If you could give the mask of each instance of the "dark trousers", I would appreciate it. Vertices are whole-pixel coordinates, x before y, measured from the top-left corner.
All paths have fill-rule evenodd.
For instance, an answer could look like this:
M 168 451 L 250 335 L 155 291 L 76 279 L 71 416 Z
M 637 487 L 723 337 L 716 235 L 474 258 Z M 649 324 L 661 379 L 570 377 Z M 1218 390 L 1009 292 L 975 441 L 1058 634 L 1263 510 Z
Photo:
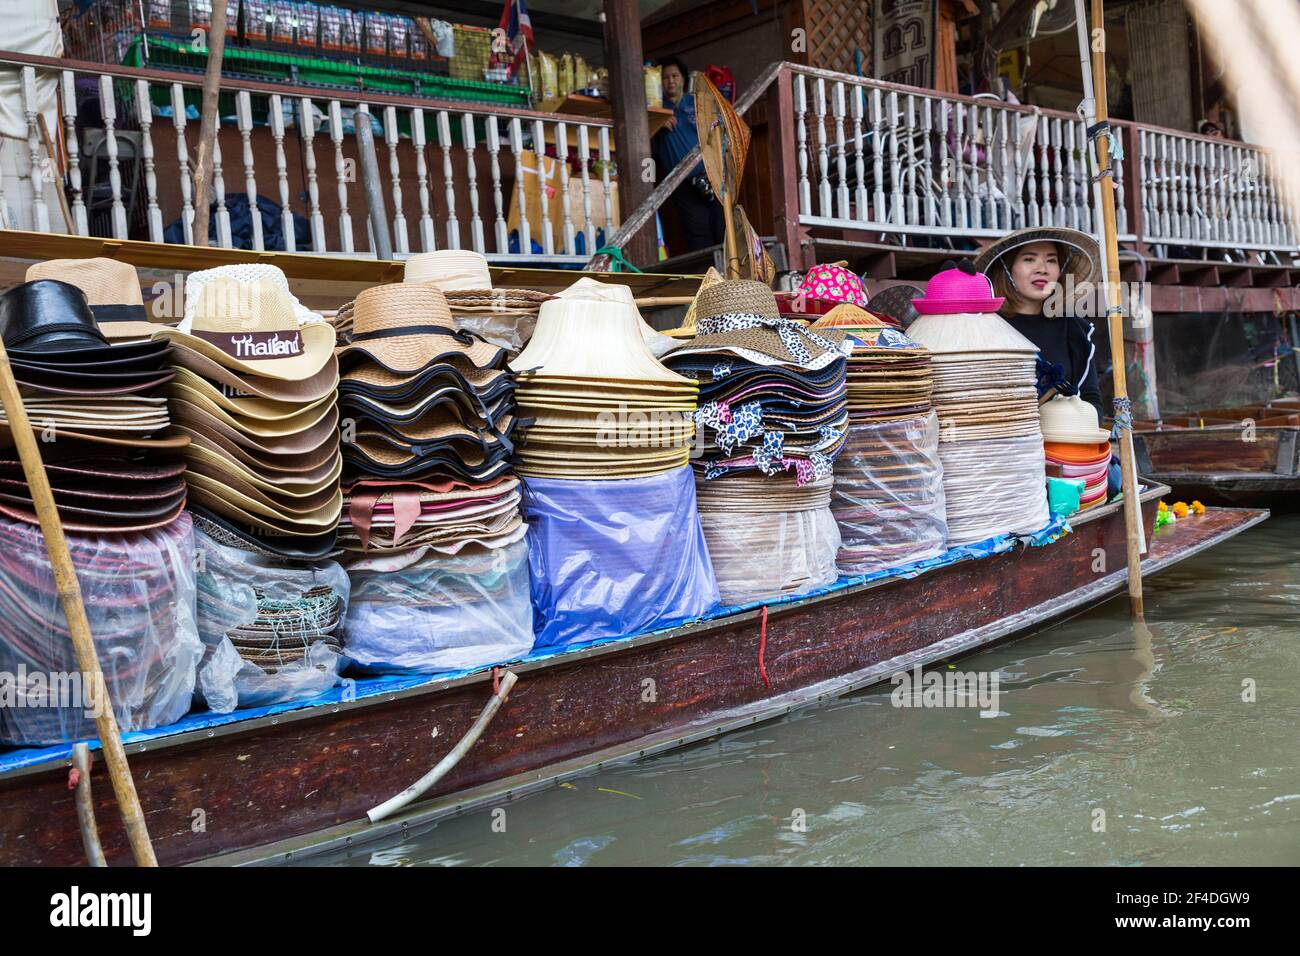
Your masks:
M 714 199 L 705 197 L 688 180 L 674 191 L 673 200 L 686 241 L 686 252 L 721 244 L 725 230 L 724 217 L 720 204 Z

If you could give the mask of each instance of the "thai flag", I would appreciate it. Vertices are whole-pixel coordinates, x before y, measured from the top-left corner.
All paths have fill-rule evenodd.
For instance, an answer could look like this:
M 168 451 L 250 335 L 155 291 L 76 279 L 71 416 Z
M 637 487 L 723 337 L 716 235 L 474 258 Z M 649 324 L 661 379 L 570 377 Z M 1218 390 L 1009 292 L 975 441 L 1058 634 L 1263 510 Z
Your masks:
M 530 17 L 524 0 L 507 0 L 498 27 L 499 35 L 503 34 L 508 46 L 508 51 L 513 51 L 513 59 L 508 70 L 512 77 L 516 75 L 520 66 L 524 62 L 527 50 L 534 46 L 534 36 Z

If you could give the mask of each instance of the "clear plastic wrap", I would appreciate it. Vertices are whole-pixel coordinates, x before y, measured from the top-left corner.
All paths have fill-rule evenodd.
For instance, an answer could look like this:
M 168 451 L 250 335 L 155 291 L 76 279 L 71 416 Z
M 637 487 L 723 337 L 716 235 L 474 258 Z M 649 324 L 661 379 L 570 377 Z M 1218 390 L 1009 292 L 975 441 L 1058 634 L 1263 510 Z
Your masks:
M 1047 498 L 1044 451 L 1041 433 L 1028 437 L 940 442 L 939 453 L 942 464 L 949 548 L 969 544 L 1002 534 L 1035 532 L 1048 523 L 1050 517 Z
M 190 709 L 202 647 L 195 626 L 194 538 L 189 515 L 182 513 L 173 523 L 151 531 L 115 535 L 67 534 L 66 538 L 79 583 L 91 633 L 118 724 L 123 731 L 147 730 L 179 720 Z M 0 519 L 0 740 L 17 745 L 55 744 L 97 735 L 93 715 L 87 708 L 87 679 L 82 675 L 66 623 L 41 531 L 35 526 Z
M 725 605 L 740 605 L 796 595 L 831 584 L 837 579 L 836 556 L 841 544 L 840 532 L 830 508 L 824 507 L 798 512 L 752 513 L 719 512 L 702 514 L 701 520 L 721 598 Z
M 718 605 L 719 594 L 697 512 L 694 478 L 688 465 L 651 477 L 609 480 L 525 479 L 524 503 L 532 578 L 536 647 L 550 647 L 629 635 L 691 621 Z
M 223 544 L 196 529 L 198 632 L 206 649 L 197 682 L 200 697 L 214 712 L 227 713 L 239 707 L 260 706 L 314 696 L 337 684 L 344 663 L 338 631 L 347 611 L 350 582 L 347 574 L 336 561 L 288 562 Z
M 488 549 L 474 544 L 453 555 L 431 554 L 413 565 L 396 571 L 352 571 L 352 596 L 344 631 L 345 654 L 357 665 L 369 671 L 383 673 L 432 673 L 475 668 L 515 660 L 527 654 L 533 646 L 533 637 L 527 542 L 520 540 L 502 548 Z
M 939 422 L 936 412 L 926 416 L 899 421 L 851 426 L 845 448 L 834 465 L 835 481 L 831 504 L 843 540 L 836 563 L 844 574 L 869 574 L 938 556 L 948 548 L 942 468 L 939 456 Z

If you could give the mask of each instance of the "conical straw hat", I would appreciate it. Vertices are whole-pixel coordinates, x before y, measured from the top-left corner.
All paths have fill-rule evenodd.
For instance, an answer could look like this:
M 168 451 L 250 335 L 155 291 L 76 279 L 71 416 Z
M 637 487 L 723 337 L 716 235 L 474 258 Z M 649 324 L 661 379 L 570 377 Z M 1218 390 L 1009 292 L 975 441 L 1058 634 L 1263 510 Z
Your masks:
M 951 353 L 1037 353 L 1037 347 L 998 315 L 994 313 L 923 314 L 907 328 L 907 336 L 936 354 Z
M 644 320 L 636 306 L 635 298 L 629 286 L 616 283 L 603 283 L 588 276 L 584 276 L 566 289 L 556 294 L 556 298 L 563 299 L 586 300 L 611 304 L 630 309 L 636 314 L 642 337 L 653 355 L 660 357 L 675 347 L 678 343 L 669 337 L 656 331 Z
M 524 350 L 509 366 L 516 372 L 532 370 L 549 377 L 580 378 L 598 381 L 634 381 L 692 384 L 692 380 L 672 372 L 662 365 L 647 346 L 642 333 L 643 323 L 626 287 L 601 284 L 589 279 L 584 279 L 542 306 L 532 339 Z M 622 293 L 609 291 L 622 288 Z

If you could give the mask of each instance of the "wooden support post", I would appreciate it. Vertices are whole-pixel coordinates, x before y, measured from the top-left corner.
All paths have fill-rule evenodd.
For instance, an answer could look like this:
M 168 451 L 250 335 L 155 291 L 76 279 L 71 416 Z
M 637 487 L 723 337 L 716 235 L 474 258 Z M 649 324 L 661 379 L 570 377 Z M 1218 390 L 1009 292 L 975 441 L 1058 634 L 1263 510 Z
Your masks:
M 194 178 L 195 192 L 195 207 L 192 244 L 205 248 L 208 244 L 209 206 L 212 182 L 214 145 L 219 129 L 218 103 L 227 19 L 227 0 L 212 0 L 211 26 L 207 38 L 207 64 L 202 90 L 201 123 Z M 256 215 L 258 210 L 253 209 L 251 214 Z
M 393 248 L 385 202 L 381 184 L 370 114 L 363 104 L 359 104 L 353 116 L 363 183 L 376 258 L 383 260 L 393 260 Z
M 653 178 L 648 181 L 643 174 L 651 153 L 643 68 L 643 52 L 638 0 L 604 0 L 604 46 L 608 69 L 614 136 L 618 166 L 618 185 L 620 216 L 627 220 L 655 188 Z M 656 261 L 657 242 L 652 218 L 648 224 L 628 237 L 623 244 L 623 255 L 636 266 L 645 267 Z
M 774 230 L 775 236 L 784 249 L 788 270 L 804 272 L 813 263 L 806 261 L 799 221 L 799 194 L 798 159 L 794 150 L 796 139 L 793 87 L 793 73 L 782 69 L 767 92 L 767 115 Z

